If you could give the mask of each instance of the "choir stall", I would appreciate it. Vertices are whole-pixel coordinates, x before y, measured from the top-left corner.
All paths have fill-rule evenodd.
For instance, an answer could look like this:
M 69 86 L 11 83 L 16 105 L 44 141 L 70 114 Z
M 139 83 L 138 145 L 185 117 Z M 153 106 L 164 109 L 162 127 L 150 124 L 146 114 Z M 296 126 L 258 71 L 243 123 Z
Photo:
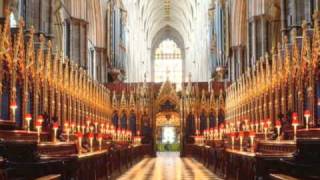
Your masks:
M 0 105 L 0 179 L 93 179 L 113 179 L 146 155 L 151 154 L 152 148 L 149 144 L 140 144 L 141 136 L 134 136 L 133 132 L 124 129 L 120 130 L 114 128 L 110 121 L 111 112 L 110 93 L 105 86 L 91 79 L 83 68 L 68 60 L 58 53 L 52 53 L 52 45 L 50 40 L 46 41 L 46 37 L 41 34 L 35 34 L 33 28 L 26 30 L 22 19 L 17 28 L 10 28 L 10 19 L 8 15 L 2 22 L 0 29 Z
M 319 125 L 320 114 L 319 97 L 320 99 L 319 62 L 320 35 L 319 26 L 319 12 L 315 12 L 313 30 L 304 22 L 302 26 L 302 37 L 297 36 L 297 32 L 293 30 L 293 38 L 289 44 L 287 37 L 283 39 L 283 44 L 278 44 L 278 50 L 274 49 L 270 56 L 261 57 L 255 67 L 245 73 L 235 82 L 227 88 L 226 93 L 225 120 L 223 124 L 226 128 L 207 129 L 201 134 L 195 134 L 196 143 L 185 145 L 187 154 L 196 158 L 217 174 L 226 179 L 272 179 L 276 180 L 289 179 L 320 179 L 320 132 Z

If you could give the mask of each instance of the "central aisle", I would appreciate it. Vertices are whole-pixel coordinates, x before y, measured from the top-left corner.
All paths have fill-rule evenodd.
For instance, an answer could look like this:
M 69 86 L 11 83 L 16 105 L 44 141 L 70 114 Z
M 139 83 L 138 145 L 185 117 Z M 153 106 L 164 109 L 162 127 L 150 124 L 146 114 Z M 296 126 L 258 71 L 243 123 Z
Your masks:
M 190 179 L 195 180 L 204 180 L 208 179 L 213 180 L 219 180 L 222 178 L 219 178 L 211 172 L 201 164 L 191 158 L 180 158 L 179 153 L 173 152 L 162 152 L 158 153 L 156 158 L 144 158 L 141 162 L 134 166 L 130 169 L 123 175 L 118 180 L 186 180 Z

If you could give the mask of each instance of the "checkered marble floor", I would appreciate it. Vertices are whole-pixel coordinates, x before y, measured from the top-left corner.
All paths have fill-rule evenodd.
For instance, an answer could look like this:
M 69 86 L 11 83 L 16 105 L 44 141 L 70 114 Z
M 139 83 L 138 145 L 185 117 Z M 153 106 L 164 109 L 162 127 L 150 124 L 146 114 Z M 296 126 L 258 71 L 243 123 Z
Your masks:
M 162 152 L 158 153 L 156 158 L 146 158 L 130 169 L 124 174 L 117 179 L 122 180 L 222 180 L 219 178 L 200 163 L 196 161 L 191 158 L 180 158 L 179 153 L 171 152 Z

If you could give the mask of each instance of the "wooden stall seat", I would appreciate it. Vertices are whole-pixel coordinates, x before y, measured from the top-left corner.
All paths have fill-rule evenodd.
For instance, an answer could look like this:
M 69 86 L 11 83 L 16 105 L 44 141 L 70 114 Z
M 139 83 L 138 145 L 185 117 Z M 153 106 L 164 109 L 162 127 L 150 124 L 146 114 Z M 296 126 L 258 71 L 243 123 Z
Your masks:
M 57 174 L 52 174 L 54 175 L 49 175 L 37 178 L 34 180 L 60 180 L 61 179 L 61 175 Z
M 300 179 L 293 177 L 283 174 L 270 174 L 270 180 L 300 180 Z

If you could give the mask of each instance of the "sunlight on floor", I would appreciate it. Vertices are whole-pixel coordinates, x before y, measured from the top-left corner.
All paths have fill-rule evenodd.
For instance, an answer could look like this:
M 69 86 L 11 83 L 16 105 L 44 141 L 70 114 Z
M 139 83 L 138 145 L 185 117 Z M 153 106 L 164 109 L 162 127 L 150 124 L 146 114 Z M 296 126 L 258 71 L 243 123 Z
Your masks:
M 177 152 L 158 152 L 156 158 L 146 158 L 142 161 L 130 169 L 124 175 L 119 178 L 119 180 L 177 180 L 198 179 L 204 180 L 208 179 L 213 180 L 219 180 L 222 178 L 219 178 L 211 172 L 201 164 L 191 158 L 180 158 L 180 154 Z

